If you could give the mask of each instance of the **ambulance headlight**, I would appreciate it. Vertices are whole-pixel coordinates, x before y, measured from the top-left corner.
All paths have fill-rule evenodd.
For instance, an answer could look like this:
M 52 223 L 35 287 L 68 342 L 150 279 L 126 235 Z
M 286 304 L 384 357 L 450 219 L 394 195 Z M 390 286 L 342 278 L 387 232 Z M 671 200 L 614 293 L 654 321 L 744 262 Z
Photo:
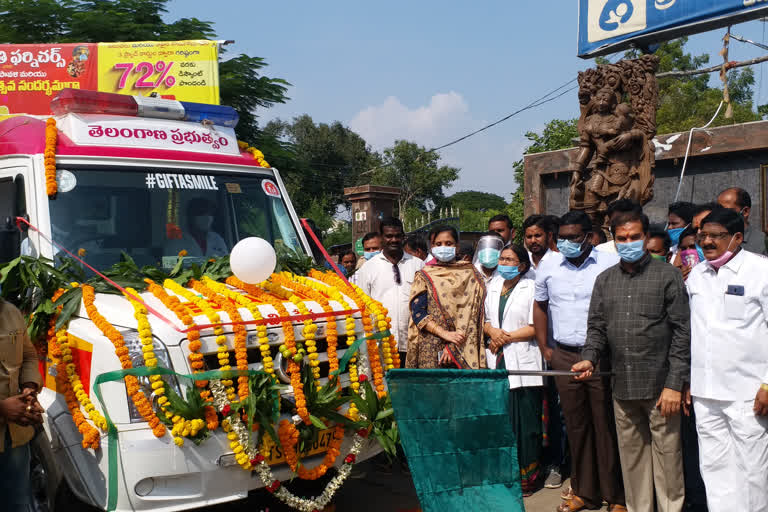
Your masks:
M 132 329 L 121 331 L 134 368 L 146 367 L 146 355 L 149 354 L 149 349 L 145 349 L 140 339 L 138 331 Z M 173 370 L 173 368 L 167 348 L 159 339 L 153 337 L 153 342 L 151 351 L 157 361 L 156 366 Z M 159 410 L 157 403 L 159 396 L 155 392 L 151 385 L 150 378 L 145 376 L 137 377 L 141 389 L 152 403 L 154 411 Z M 136 408 L 131 397 L 127 396 L 130 418 L 131 423 L 138 423 L 146 421 L 140 414 Z M 171 386 L 178 394 L 179 390 L 178 381 L 175 376 L 169 375 L 163 375 L 162 378 L 166 386 Z

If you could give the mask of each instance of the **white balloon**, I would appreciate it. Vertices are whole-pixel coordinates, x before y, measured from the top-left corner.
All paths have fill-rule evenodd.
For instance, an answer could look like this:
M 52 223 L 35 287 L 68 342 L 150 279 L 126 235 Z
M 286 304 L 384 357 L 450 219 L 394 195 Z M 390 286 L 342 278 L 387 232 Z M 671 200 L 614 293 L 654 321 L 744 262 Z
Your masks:
M 276 264 L 276 254 L 274 249 L 271 244 L 262 238 L 254 237 L 251 237 L 240 240 L 233 248 L 230 255 L 230 264 L 233 274 L 242 281 L 249 284 L 257 284 L 267 279 L 274 271 Z

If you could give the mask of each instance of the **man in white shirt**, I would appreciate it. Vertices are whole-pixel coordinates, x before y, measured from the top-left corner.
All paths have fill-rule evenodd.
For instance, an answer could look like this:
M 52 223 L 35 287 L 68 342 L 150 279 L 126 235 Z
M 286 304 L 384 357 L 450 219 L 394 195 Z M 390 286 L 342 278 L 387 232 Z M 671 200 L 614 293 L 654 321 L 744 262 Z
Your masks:
M 410 290 L 416 272 L 424 268 L 424 262 L 405 252 L 403 247 L 404 235 L 402 222 L 395 218 L 386 218 L 381 221 L 380 231 L 382 240 L 382 252 L 369 260 L 357 273 L 357 285 L 372 298 L 380 302 L 388 310 L 391 321 L 392 329 L 400 356 L 401 363 L 404 363 L 407 349 L 408 335 Z
M 768 512 L 768 260 L 741 248 L 744 238 L 744 220 L 734 211 L 717 208 L 704 219 L 696 240 L 703 250 L 706 260 L 692 269 L 687 281 L 691 312 L 691 390 L 699 439 L 701 473 L 705 482 L 708 506 L 711 512 L 735 511 Z M 689 405 L 692 399 L 688 395 L 684 404 Z
M 528 273 L 528 276 L 535 280 L 535 272 L 532 270 L 537 268 L 539 264 L 556 251 L 552 251 L 550 248 L 553 244 L 555 228 L 552 224 L 551 219 L 547 216 L 535 214 L 530 216 L 525 219 L 522 226 L 525 245 L 529 253 L 529 257 L 531 261 L 531 269 Z

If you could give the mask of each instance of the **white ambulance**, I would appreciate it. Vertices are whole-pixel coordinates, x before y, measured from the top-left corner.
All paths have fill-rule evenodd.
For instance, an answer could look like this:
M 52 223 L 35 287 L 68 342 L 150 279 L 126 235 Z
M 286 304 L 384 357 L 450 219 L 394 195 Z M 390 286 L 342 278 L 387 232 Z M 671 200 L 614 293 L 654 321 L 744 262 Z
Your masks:
M 44 165 L 45 117 L 11 116 L 0 123 L 0 218 L 26 217 L 41 233 L 29 229 L 14 248 L 3 242 L 5 262 L 15 254 L 40 255 L 56 262 L 60 252 L 46 237 L 71 251 L 85 250 L 85 261 L 101 272 L 115 264 L 125 252 L 139 265 L 173 266 L 181 249 L 200 261 L 225 254 L 242 238 L 254 236 L 281 243 L 304 254 L 312 254 L 277 169 L 259 167 L 252 154 L 241 152 L 235 136 L 236 112 L 228 107 L 67 89 L 51 102 L 58 130 L 56 153 L 58 192 L 54 200 L 47 197 Z M 124 382 L 110 382 L 101 387 L 109 413 L 118 430 L 116 510 L 185 510 L 247 497 L 248 491 L 264 486 L 256 473 L 239 468 L 224 433 L 219 429 L 199 446 L 189 442 L 178 448 L 170 435 L 157 439 L 128 398 Z M 55 391 L 55 366 L 40 362 L 46 386 L 38 397 L 46 411 L 43 428 L 33 443 L 32 479 L 37 510 L 81 510 L 82 503 L 105 510 L 107 504 L 109 465 L 106 434 L 102 435 L 102 448 L 96 451 L 81 448 L 81 438 L 61 394 Z M 69 328 L 81 377 L 93 400 L 93 383 L 97 375 L 121 368 L 112 343 L 92 324 L 83 308 L 73 317 Z M 158 363 L 180 374 L 190 374 L 187 337 L 150 314 Z M 123 334 L 135 367 L 143 365 L 140 343 L 131 306 L 121 295 L 97 294 L 96 307 Z M 284 338 L 280 325 L 269 327 L 268 334 L 278 377 L 289 383 L 278 347 Z M 202 351 L 209 370 L 218 368 L 213 329 L 201 330 Z M 250 369 L 261 369 L 255 326 L 249 326 L 248 347 Z M 276 478 L 284 481 L 292 476 L 278 449 L 269 460 Z M 361 461 L 381 451 L 377 444 L 369 440 L 356 460 Z M 310 465 L 324 456 L 322 437 L 306 460 Z M 325 321 L 318 320 L 318 351 L 322 351 Z M 327 355 L 320 355 L 322 377 L 328 374 Z M 176 224 L 182 238 L 168 236 L 169 224 Z M 142 296 L 148 304 L 162 307 L 149 293 Z M 318 303 L 308 302 L 312 312 L 323 312 Z M 343 336 L 339 336 L 339 358 L 344 354 Z M 229 349 L 233 351 L 231 327 L 227 327 Z M 339 317 L 338 333 L 345 332 L 343 317 Z M 347 452 L 351 438 L 345 439 L 341 453 Z M 7 239 L 11 231 L 7 225 L 1 235 Z M 153 390 L 142 380 L 148 398 Z M 358 313 L 357 331 L 363 332 Z M 341 377 L 344 386 L 349 382 L 346 374 Z

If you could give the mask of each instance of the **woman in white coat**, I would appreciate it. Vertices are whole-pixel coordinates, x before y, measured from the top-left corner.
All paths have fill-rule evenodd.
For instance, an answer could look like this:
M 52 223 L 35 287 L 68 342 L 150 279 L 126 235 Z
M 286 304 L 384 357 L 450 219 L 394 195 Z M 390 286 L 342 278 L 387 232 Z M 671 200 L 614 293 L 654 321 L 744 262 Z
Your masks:
M 516 245 L 507 245 L 500 254 L 497 274 L 488 285 L 485 306 L 485 334 L 490 340 L 488 359 L 488 366 L 510 370 L 543 370 L 543 360 L 535 339 L 532 315 L 535 289 L 534 280 L 526 275 L 531 267 L 529 256 L 524 247 Z M 510 416 L 517 440 L 518 457 L 524 495 L 529 495 L 535 490 L 541 471 L 540 460 L 542 444 L 542 417 L 543 377 L 525 376 L 509 376 L 510 392 Z

